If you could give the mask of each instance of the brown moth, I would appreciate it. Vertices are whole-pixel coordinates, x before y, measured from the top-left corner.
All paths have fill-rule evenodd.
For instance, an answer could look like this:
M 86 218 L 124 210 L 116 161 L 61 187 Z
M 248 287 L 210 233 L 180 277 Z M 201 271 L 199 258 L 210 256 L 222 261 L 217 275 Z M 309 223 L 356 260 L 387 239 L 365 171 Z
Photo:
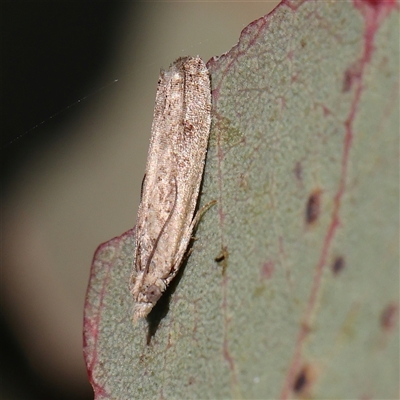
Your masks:
M 139 207 L 136 228 L 136 244 L 134 265 L 130 283 L 130 290 L 135 300 L 133 320 L 147 316 L 179 269 L 195 226 L 205 209 L 216 202 L 209 203 L 195 214 L 195 210 L 204 167 L 211 121 L 211 93 L 209 72 L 200 57 L 186 57 L 177 59 L 167 71 L 161 71 L 157 90 L 152 131 L 145 175 L 142 185 L 142 195 Z

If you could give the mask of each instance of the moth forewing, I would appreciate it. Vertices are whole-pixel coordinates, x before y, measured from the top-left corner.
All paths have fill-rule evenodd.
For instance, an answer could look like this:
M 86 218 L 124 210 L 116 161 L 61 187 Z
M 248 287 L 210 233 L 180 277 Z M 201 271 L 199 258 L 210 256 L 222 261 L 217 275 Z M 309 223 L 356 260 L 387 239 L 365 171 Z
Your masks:
M 211 121 L 211 94 L 209 73 L 203 61 L 198 57 L 184 57 L 174 62 L 168 70 L 160 73 L 155 104 L 153 124 L 145 176 L 142 187 L 142 196 L 139 208 L 136 227 L 136 244 L 134 265 L 130 283 L 130 289 L 135 301 L 134 312 L 134 320 L 147 316 L 179 269 L 183 257 L 189 244 L 194 226 L 198 219 L 194 216 L 203 172 Z

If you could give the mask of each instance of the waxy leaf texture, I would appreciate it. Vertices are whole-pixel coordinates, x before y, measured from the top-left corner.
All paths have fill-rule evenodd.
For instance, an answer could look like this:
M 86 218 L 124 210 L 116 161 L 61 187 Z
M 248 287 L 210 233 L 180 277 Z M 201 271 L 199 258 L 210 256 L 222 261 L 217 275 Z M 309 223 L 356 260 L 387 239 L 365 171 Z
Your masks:
M 399 354 L 399 247 L 399 4 L 394 1 L 355 0 L 351 1 L 284 1 L 268 15 L 257 20 L 244 29 L 236 46 L 227 53 L 208 62 L 212 82 L 213 120 L 199 207 L 216 198 L 218 204 L 208 210 L 196 230 L 191 252 L 179 274 L 147 318 L 136 325 L 132 323 L 133 302 L 128 286 L 134 251 L 134 230 L 130 231 L 100 246 L 95 255 L 86 299 L 84 329 L 84 352 L 90 379 L 97 399 L 219 399 L 226 398 L 271 399 L 305 398 L 386 399 L 398 398 Z

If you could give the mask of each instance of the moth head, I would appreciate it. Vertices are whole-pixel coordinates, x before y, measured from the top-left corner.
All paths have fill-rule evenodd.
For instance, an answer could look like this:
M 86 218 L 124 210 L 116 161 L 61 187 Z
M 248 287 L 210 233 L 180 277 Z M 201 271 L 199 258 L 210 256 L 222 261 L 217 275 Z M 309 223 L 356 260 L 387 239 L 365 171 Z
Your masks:
M 161 297 L 162 293 L 161 289 L 157 286 L 153 284 L 148 286 L 145 293 L 145 296 L 148 302 L 152 304 L 153 307 L 159 299 Z
M 152 284 L 145 288 L 145 290 L 141 293 L 139 301 L 135 304 L 134 313 L 134 321 L 136 321 L 140 318 L 146 317 L 150 312 L 161 296 L 163 291 L 156 285 Z

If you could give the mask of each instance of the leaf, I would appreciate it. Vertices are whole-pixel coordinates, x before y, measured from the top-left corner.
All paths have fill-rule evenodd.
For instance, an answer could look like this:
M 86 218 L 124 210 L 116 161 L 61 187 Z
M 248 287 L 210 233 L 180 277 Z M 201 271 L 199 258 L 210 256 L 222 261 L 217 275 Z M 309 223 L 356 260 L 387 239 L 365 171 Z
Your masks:
M 351 2 L 283 1 L 274 11 L 245 27 L 237 45 L 227 54 L 209 61 L 213 92 L 213 122 L 200 205 L 217 198 L 218 203 L 205 214 L 199 225 L 188 261 L 148 318 L 135 326 L 132 322 L 133 303 L 128 288 L 134 245 L 133 230 L 100 246 L 94 258 L 85 309 L 85 357 L 96 399 L 171 398 L 277 398 L 302 397 L 325 398 L 398 398 L 399 354 L 398 320 L 399 264 L 399 179 L 398 162 L 399 6 L 393 1 L 355 0 Z

